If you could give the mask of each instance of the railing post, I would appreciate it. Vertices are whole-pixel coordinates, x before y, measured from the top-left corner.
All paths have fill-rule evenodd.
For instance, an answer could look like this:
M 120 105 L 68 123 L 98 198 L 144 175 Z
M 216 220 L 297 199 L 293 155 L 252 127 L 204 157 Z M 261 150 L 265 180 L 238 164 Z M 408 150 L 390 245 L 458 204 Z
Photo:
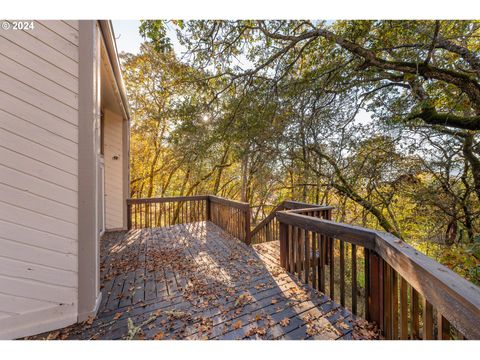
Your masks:
M 245 212 L 245 243 L 248 245 L 250 245 L 251 241 L 251 228 L 250 224 L 251 210 L 249 205 L 248 205 Z
M 207 196 L 206 203 L 206 217 L 207 221 L 211 221 L 211 203 L 210 198 L 211 197 Z
M 331 248 L 334 244 L 333 243 L 333 239 L 331 238 L 326 238 L 325 255 L 325 265 L 331 265 L 331 261 L 332 262 L 335 260 L 331 258 L 331 254 L 332 254 Z M 332 216 L 332 209 L 326 209 L 325 212 L 325 219 L 327 220 L 331 220 Z
M 384 313 L 383 298 L 383 287 L 384 283 L 383 278 L 383 262 L 379 255 L 373 250 L 368 251 L 369 274 L 367 294 L 368 294 L 368 305 L 367 320 L 376 322 L 380 329 L 384 330 L 383 317 Z
M 131 211 L 132 204 L 129 203 L 127 199 L 127 230 L 131 230 L 132 226 Z
M 287 267 L 287 255 L 288 247 L 287 243 L 288 239 L 288 225 L 284 223 L 280 223 L 280 266 L 284 268 L 285 270 Z
M 327 213 L 326 220 L 331 220 L 332 218 L 332 209 L 327 209 Z

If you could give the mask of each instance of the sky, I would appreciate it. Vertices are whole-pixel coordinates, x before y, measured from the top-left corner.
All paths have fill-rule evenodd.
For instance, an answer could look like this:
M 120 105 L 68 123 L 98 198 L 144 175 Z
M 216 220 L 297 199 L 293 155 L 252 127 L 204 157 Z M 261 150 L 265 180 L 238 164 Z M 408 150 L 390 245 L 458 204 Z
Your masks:
M 140 46 L 144 40 L 139 33 L 140 20 L 112 20 L 112 22 L 115 34 L 118 52 L 127 52 L 135 54 L 139 52 Z M 167 24 L 167 34 L 170 38 L 175 52 L 180 58 L 184 49 L 177 40 L 175 32 L 172 27 L 173 26 Z
M 143 41 L 142 37 L 140 36 L 139 31 L 140 21 L 134 20 L 113 20 L 112 22 L 116 39 L 117 49 L 119 53 L 121 52 L 138 53 L 140 45 Z

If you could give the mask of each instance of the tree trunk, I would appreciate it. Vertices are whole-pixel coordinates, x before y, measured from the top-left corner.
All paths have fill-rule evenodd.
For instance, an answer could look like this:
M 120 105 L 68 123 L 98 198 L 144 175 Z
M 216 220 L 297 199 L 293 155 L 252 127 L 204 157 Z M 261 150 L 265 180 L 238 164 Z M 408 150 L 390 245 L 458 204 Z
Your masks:
M 302 189 L 302 200 L 303 202 L 307 202 L 307 198 L 308 168 L 309 167 L 305 165 L 308 163 L 308 158 L 306 146 L 305 133 L 303 128 L 303 124 L 302 122 L 301 133 L 302 148 L 303 164 L 303 184 L 304 182 Z
M 474 133 L 469 132 L 464 139 L 463 144 L 463 153 L 465 157 L 468 161 L 471 166 L 471 169 L 474 182 L 475 190 L 477 196 L 480 202 L 480 161 L 474 153 L 473 149 Z
M 247 192 L 248 172 L 248 153 L 245 153 L 242 158 L 241 167 L 241 174 L 242 178 L 241 183 L 241 201 L 246 203 L 247 199 Z
M 333 167 L 336 176 L 339 180 L 339 182 L 334 181 L 332 185 L 335 189 L 355 202 L 360 205 L 376 217 L 381 227 L 395 236 L 401 238 L 401 235 L 376 206 L 371 202 L 364 198 L 356 192 L 354 190 L 344 177 L 340 169 L 332 158 L 317 148 L 313 147 L 312 150 L 319 156 L 324 159 Z
M 215 195 L 217 195 L 219 190 L 219 188 L 221 181 L 223 171 L 226 164 L 226 161 L 228 156 L 229 146 L 227 146 L 222 157 L 221 161 L 221 165 L 218 169 L 218 171 L 214 186 L 213 193 Z
M 155 172 L 155 168 L 158 161 L 159 156 L 161 149 L 156 149 L 154 158 L 150 166 L 149 179 L 149 183 L 147 193 L 147 197 L 151 199 L 154 190 L 155 184 L 154 185 Z

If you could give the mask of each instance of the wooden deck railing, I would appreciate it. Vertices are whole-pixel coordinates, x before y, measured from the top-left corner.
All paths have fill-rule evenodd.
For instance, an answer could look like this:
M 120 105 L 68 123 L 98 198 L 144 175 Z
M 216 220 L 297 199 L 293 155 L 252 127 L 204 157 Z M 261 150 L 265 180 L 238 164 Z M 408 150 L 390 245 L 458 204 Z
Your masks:
M 208 215 L 207 202 L 208 196 L 198 195 L 200 196 L 178 197 L 150 198 L 127 199 L 127 221 L 128 229 L 132 229 L 156 227 L 165 227 L 178 224 L 208 220 Z
M 250 204 L 208 195 L 194 196 L 127 200 L 128 228 L 162 227 L 191 222 L 210 221 L 247 244 L 280 240 L 280 265 L 295 276 L 347 307 L 356 315 L 376 322 L 387 339 L 480 339 L 480 289 L 450 270 L 424 255 L 391 234 L 331 221 L 332 207 L 285 201 L 276 207 L 271 214 L 252 230 L 250 226 Z
M 210 209 L 209 220 L 229 233 L 247 244 L 251 244 L 250 217 L 251 219 L 250 207 L 248 203 L 236 201 L 214 196 L 209 196 Z
M 252 244 L 257 244 L 272 241 L 279 240 L 280 236 L 279 223 L 276 215 L 278 211 L 287 210 L 298 211 L 301 213 L 310 214 L 310 216 L 315 216 L 326 219 L 331 219 L 331 210 L 334 208 L 330 206 L 324 206 L 293 201 L 285 200 L 275 207 L 268 216 L 264 219 L 252 230 L 251 234 Z
M 180 224 L 201 221 L 210 221 L 220 227 L 227 232 L 250 245 L 250 209 L 249 204 L 214 196 L 206 195 L 197 195 L 199 196 L 153 198 L 127 199 L 127 223 L 128 229 L 132 229 L 158 227 L 165 227 Z
M 401 240 L 390 234 L 322 219 L 302 211 L 279 211 L 276 215 L 280 224 L 280 262 L 283 267 L 306 283 L 329 295 L 333 299 L 350 308 L 353 313 L 376 322 L 387 339 L 480 339 L 480 289 L 455 273 L 419 252 Z

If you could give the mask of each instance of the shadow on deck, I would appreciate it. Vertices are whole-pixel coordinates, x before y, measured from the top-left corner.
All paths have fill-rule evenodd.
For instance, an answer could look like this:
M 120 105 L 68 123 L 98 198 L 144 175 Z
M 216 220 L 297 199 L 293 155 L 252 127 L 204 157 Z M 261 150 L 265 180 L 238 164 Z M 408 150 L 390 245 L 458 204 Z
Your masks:
M 153 228 L 109 233 L 104 236 L 101 246 L 102 259 L 101 263 L 102 301 L 97 318 L 47 334 L 38 335 L 31 338 L 80 339 L 315 339 L 344 339 L 361 338 L 353 329 L 353 317 L 350 312 L 311 288 L 300 283 L 278 265 L 279 255 L 278 242 L 270 242 L 249 247 L 210 222 L 202 221 L 162 228 Z

